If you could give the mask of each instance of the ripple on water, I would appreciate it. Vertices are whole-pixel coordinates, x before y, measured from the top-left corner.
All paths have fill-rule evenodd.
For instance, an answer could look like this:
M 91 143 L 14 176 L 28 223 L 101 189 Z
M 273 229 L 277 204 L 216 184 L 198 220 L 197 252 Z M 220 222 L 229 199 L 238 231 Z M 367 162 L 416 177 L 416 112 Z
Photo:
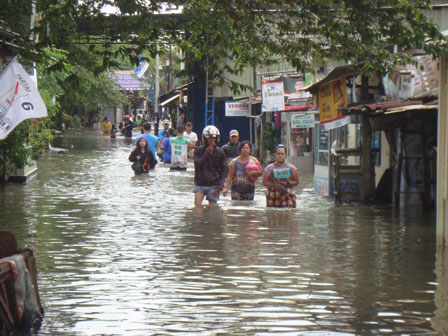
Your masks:
M 27 186 L 12 186 L 3 191 L 1 228 L 14 231 L 22 245 L 36 250 L 41 296 L 47 314 L 39 335 L 322 335 L 407 334 L 411 335 L 434 334 L 432 319 L 443 329 L 443 310 L 436 308 L 434 296 L 440 297 L 440 285 L 448 282 L 436 279 L 434 272 L 435 257 L 434 228 L 426 224 L 434 218 L 408 213 L 398 217 L 390 208 L 352 205 L 334 207 L 332 201 L 314 194 L 312 176 L 301 176 L 296 209 L 265 209 L 264 186 L 258 181 L 255 201 L 234 203 L 229 197 L 222 197 L 218 206 L 193 207 L 193 164 L 189 164 L 187 172 L 171 172 L 162 163 L 147 176 L 134 176 L 127 158 L 134 144 L 123 138 L 113 140 L 89 132 L 61 137 L 60 147 L 71 148 L 68 155 L 44 155 L 39 162 L 39 175 Z M 39 233 L 33 238 L 27 235 L 32 229 Z

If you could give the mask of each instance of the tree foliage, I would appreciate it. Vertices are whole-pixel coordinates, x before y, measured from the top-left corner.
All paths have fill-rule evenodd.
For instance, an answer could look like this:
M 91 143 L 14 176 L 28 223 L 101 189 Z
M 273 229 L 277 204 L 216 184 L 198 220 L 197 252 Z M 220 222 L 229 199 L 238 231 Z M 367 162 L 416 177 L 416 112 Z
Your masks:
M 117 65 L 117 56 L 125 56 L 135 64 L 139 55 L 146 51 L 153 56 L 168 45 L 179 45 L 187 54 L 189 61 L 200 60 L 207 54 L 214 73 L 219 80 L 226 72 L 237 73 L 249 65 L 274 63 L 281 56 L 301 70 L 307 69 L 313 62 L 324 62 L 329 58 L 351 62 L 367 73 L 376 70 L 386 72 L 392 69 L 393 64 L 410 62 L 411 50 L 420 49 L 435 56 L 445 53 L 445 41 L 438 28 L 424 16 L 424 9 L 431 8 L 431 2 L 424 0 L 302 0 L 298 1 L 282 0 L 188 0 L 184 1 L 96 0 L 76 1 L 35 0 L 39 16 L 34 32 L 38 44 L 32 50 L 54 46 L 68 51 L 74 43 L 85 43 L 89 45 L 89 52 L 99 55 L 103 61 L 99 64 L 84 64 L 97 73 Z M 231 68 L 223 62 L 216 62 L 225 57 L 233 58 L 234 64 Z M 166 7 L 177 8 L 177 14 L 163 14 Z M 107 14 L 104 9 L 113 5 L 117 14 Z M 25 45 L 29 43 L 26 36 L 19 42 Z M 68 55 L 68 59 L 74 64 L 75 55 Z M 396 44 L 400 53 L 392 51 Z M 27 55 L 33 59 L 39 54 Z M 2 0 L 8 2 L 17 2 L 10 0 Z

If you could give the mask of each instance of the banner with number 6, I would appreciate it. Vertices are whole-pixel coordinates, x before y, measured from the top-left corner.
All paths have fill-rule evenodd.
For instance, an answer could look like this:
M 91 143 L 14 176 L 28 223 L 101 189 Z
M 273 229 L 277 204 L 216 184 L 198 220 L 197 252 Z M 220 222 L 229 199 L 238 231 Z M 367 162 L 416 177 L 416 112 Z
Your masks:
M 22 66 L 17 60 L 17 55 L 8 65 L 0 76 L 0 140 L 6 138 L 9 133 L 21 122 L 26 119 L 43 117 L 47 116 L 47 109 L 37 89 L 36 85 Z

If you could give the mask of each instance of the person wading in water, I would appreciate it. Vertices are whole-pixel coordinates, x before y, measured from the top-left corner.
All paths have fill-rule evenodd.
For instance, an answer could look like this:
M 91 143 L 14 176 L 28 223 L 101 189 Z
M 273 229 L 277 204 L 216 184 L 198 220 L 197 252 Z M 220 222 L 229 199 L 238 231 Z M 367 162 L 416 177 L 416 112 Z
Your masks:
M 217 146 L 220 134 L 219 130 L 213 126 L 206 126 L 202 133 L 203 141 L 204 145 L 200 146 L 194 153 L 195 179 L 195 186 L 194 190 L 195 196 L 195 205 L 201 205 L 205 196 L 209 203 L 210 204 L 215 204 L 219 200 L 219 196 L 225 181 L 227 171 L 225 161 L 225 155 L 223 150 Z
M 248 172 L 247 167 L 249 163 L 254 163 L 259 165 L 259 161 L 255 157 L 251 156 L 251 146 L 249 141 L 242 141 L 238 147 L 239 153 L 240 155 L 229 162 L 228 167 L 228 175 L 223 192 L 223 196 L 227 196 L 229 185 L 231 185 L 231 200 L 253 200 L 255 191 L 255 182 L 258 177 L 262 175 L 262 169 L 260 165 L 260 170 L 256 170 Z
M 277 145 L 275 153 L 275 162 L 270 164 L 265 168 L 265 172 L 263 178 L 263 185 L 269 189 L 266 193 L 266 203 L 267 207 L 283 207 L 296 208 L 296 197 L 292 188 L 298 185 L 299 181 L 298 172 L 297 168 L 293 165 L 286 162 L 287 151 L 284 145 Z

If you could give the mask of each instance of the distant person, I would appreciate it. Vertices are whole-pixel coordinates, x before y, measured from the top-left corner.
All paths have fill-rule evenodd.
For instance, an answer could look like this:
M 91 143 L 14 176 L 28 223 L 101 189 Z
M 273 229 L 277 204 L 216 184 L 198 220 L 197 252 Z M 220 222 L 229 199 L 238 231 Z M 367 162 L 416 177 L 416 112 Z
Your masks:
M 296 208 L 296 197 L 293 191 L 293 187 L 298 185 L 299 181 L 298 172 L 297 168 L 293 165 L 286 162 L 287 151 L 284 145 L 277 145 L 275 152 L 275 162 L 270 164 L 265 168 L 265 172 L 263 178 L 263 184 L 268 190 L 266 193 L 266 205 L 269 207 L 281 207 Z
M 129 161 L 133 162 L 132 168 L 136 174 L 146 174 L 150 170 L 154 169 L 157 163 L 152 152 L 149 148 L 145 137 L 141 136 L 138 141 L 135 148 L 131 153 L 129 157 Z
M 239 141 L 239 132 L 236 130 L 231 130 L 229 136 L 230 137 L 230 141 L 221 148 L 225 151 L 224 152 L 226 157 L 227 164 L 228 163 L 239 155 L 238 151 Z
M 110 137 L 112 138 L 116 138 L 117 132 L 118 134 L 118 128 L 117 130 L 116 124 L 112 124 L 112 127 L 110 133 Z
M 139 138 L 141 137 L 145 137 L 147 141 L 148 145 L 148 146 L 153 153 L 154 155 L 154 159 L 157 159 L 156 152 L 156 146 L 158 146 L 158 139 L 155 135 L 151 134 L 151 130 L 152 126 L 149 122 L 143 123 L 143 127 L 144 133 L 136 138 L 136 143 L 137 143 Z
M 220 192 L 223 188 L 227 172 L 224 151 L 216 145 L 219 140 L 220 132 L 215 126 L 206 126 L 202 133 L 202 139 L 204 144 L 195 150 L 194 155 L 195 177 L 194 176 L 195 184 L 194 192 L 195 194 L 195 200 L 194 202 L 196 206 L 201 205 L 205 196 L 209 203 L 210 204 L 215 204 L 219 199 Z
M 121 132 L 121 131 L 125 124 L 126 120 L 126 116 L 123 116 L 122 119 L 119 124 L 118 129 L 119 129 L 121 134 L 123 134 L 123 132 Z
M 169 120 L 165 119 L 162 123 L 163 127 L 160 131 L 159 129 L 158 135 L 159 143 L 161 143 L 164 139 L 164 138 L 168 137 L 168 131 L 170 123 Z
M 193 126 L 191 122 L 187 122 L 185 126 L 185 128 L 184 137 L 188 138 L 190 141 L 190 146 L 194 147 L 197 145 L 198 139 L 198 138 L 196 133 L 192 131 Z
M 171 147 L 170 138 L 174 136 L 175 135 L 175 131 L 173 128 L 169 128 L 167 134 L 168 132 L 168 136 L 164 138 L 160 146 L 161 150 L 163 151 L 162 158 L 163 163 L 171 163 L 171 153 L 172 149 Z
M 142 125 L 143 121 L 141 116 L 139 115 L 138 114 L 135 120 L 135 123 L 137 127 L 140 127 Z
M 171 161 L 170 170 L 187 170 L 187 157 L 190 141 L 188 138 L 184 137 L 184 133 L 185 129 L 183 125 L 179 125 L 176 130 L 177 136 L 170 138 L 171 152 Z
M 198 137 L 196 133 L 192 131 L 193 126 L 191 122 L 187 122 L 185 126 L 185 128 L 184 137 L 190 140 L 190 150 L 189 148 L 188 158 L 193 159 L 194 154 L 194 150 L 198 144 Z
M 262 169 L 257 158 L 250 155 L 252 147 L 249 141 L 244 141 L 239 144 L 238 150 L 240 155 L 229 162 L 228 167 L 228 174 L 223 192 L 223 196 L 227 196 L 229 187 L 231 185 L 231 200 L 253 200 L 255 193 L 255 182 L 258 177 L 262 175 Z M 260 168 L 251 170 L 247 168 L 249 164 L 254 164 Z
M 102 126 L 101 124 L 103 135 L 110 135 L 110 132 L 112 128 L 112 123 L 110 122 L 108 117 L 106 117 L 103 119 Z
M 121 130 L 122 134 L 126 137 L 132 137 L 133 127 L 134 129 L 134 124 L 129 115 L 126 115 L 124 125 Z

